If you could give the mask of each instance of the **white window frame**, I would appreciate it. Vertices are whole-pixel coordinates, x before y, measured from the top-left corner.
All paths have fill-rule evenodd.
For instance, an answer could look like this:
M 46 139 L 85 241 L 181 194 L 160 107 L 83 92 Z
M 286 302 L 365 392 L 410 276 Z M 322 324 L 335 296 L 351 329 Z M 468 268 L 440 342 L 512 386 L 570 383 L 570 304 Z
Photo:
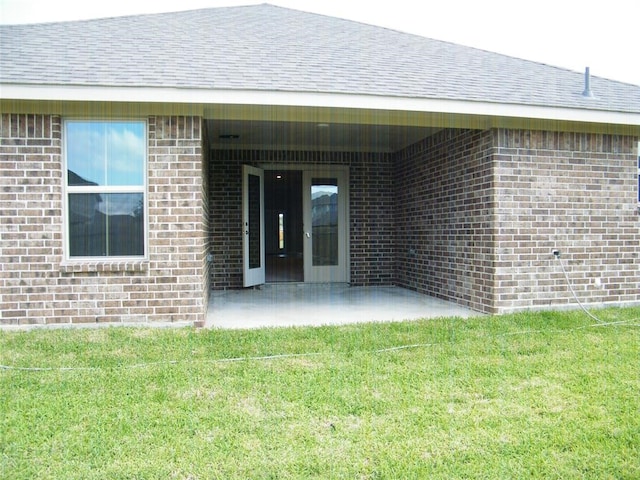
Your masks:
M 149 128 L 147 119 L 133 118 L 68 118 L 63 121 L 63 189 L 64 257 L 67 262 L 116 262 L 148 260 L 148 235 L 149 231 L 148 196 L 148 136 Z M 67 130 L 67 125 L 71 123 L 123 123 L 121 122 L 139 123 L 144 125 L 144 152 L 143 181 L 141 186 L 68 186 L 68 172 L 67 149 L 68 145 Z M 70 220 L 69 197 L 73 193 L 94 193 L 98 194 L 121 193 L 143 193 L 143 255 L 119 256 L 71 256 L 70 245 Z

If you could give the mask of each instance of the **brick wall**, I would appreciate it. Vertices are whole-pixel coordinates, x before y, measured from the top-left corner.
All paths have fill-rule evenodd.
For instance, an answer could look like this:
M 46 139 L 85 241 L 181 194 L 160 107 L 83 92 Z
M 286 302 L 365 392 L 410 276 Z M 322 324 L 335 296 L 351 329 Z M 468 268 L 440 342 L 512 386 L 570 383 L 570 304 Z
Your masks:
M 397 154 L 395 168 L 397 238 L 396 243 L 396 284 L 490 313 L 576 305 L 558 260 L 550 253 L 557 248 L 578 296 L 585 304 L 640 303 L 640 217 L 637 210 L 637 138 L 608 135 L 501 130 L 489 131 L 444 131 Z
M 202 139 L 202 120 L 198 117 L 171 117 L 150 117 L 149 122 L 149 282 L 146 286 L 148 293 L 146 297 L 148 304 L 148 318 L 154 320 L 202 322 L 206 313 L 208 290 L 206 274 L 207 269 L 208 229 L 205 216 L 206 190 L 203 174 L 206 170 L 203 160 Z
M 4 324 L 35 321 L 44 322 L 48 318 L 60 318 L 69 302 L 56 303 L 56 298 L 63 293 L 56 293 L 56 283 L 60 276 L 58 266 L 62 258 L 62 192 L 61 121 L 59 117 L 40 115 L 15 115 L 1 114 L 0 119 L 0 160 L 1 166 L 0 183 L 0 260 L 0 319 Z
M 571 281 L 581 302 L 589 304 L 640 302 L 640 216 L 637 211 L 637 138 L 610 135 L 504 130 L 494 130 L 497 206 L 496 226 L 498 246 L 496 267 L 497 309 L 502 311 L 575 305 L 559 263 L 551 254 L 552 249 L 559 249 Z
M 396 241 L 395 284 L 463 305 L 482 312 L 494 312 L 494 286 L 494 183 L 492 165 L 492 135 L 489 131 L 445 130 L 396 154 L 394 166 Z
M 41 115 L 1 115 L 0 120 L 0 152 L 2 156 L 2 183 L 0 217 L 2 239 L 0 253 L 3 262 L 0 283 L 1 322 L 5 324 L 40 323 L 157 321 L 203 321 L 206 308 L 206 265 L 207 231 L 203 194 L 203 170 L 201 136 L 201 119 L 188 117 L 149 117 L 148 183 L 149 249 L 148 261 L 124 261 L 66 262 L 63 251 L 63 177 L 61 135 L 62 123 L 60 117 Z
M 242 287 L 241 164 L 280 164 L 348 165 L 350 182 L 350 271 L 352 285 L 399 285 L 490 313 L 575 305 L 558 262 L 550 253 L 557 248 L 580 300 L 588 304 L 640 302 L 640 216 L 637 210 L 637 138 L 606 135 L 502 130 L 445 130 L 394 155 L 349 153 L 264 151 L 213 151 L 209 162 L 203 161 L 203 150 L 208 151 L 200 117 L 150 117 L 148 155 L 148 261 L 67 263 L 64 258 L 62 119 L 52 115 L 0 115 L 0 223 L 2 268 L 0 275 L 0 323 L 41 323 L 156 321 L 204 321 L 209 290 Z M 210 265 L 206 259 L 209 250 L 214 258 Z
M 211 246 L 210 223 L 209 174 L 209 167 L 208 154 L 210 146 L 207 130 L 200 119 L 200 126 L 202 134 L 202 154 L 200 184 L 201 190 L 201 205 L 200 209 L 201 213 L 201 233 L 204 237 L 202 246 L 203 250 L 200 253 L 203 269 L 202 277 L 203 284 L 203 310 L 204 314 L 203 319 L 194 324 L 197 326 L 204 326 L 205 319 L 211 291 L 211 271 L 210 250 Z
M 392 283 L 393 259 L 393 230 L 391 160 L 389 155 L 353 153 L 264 151 L 230 151 L 216 150 L 211 153 L 210 163 L 210 184 L 211 252 L 213 256 L 211 283 L 213 289 L 242 288 L 242 248 L 241 225 L 242 219 L 241 164 L 257 165 L 268 164 L 289 165 L 293 164 L 334 165 L 349 165 L 350 197 L 350 272 L 352 285 L 388 285 Z

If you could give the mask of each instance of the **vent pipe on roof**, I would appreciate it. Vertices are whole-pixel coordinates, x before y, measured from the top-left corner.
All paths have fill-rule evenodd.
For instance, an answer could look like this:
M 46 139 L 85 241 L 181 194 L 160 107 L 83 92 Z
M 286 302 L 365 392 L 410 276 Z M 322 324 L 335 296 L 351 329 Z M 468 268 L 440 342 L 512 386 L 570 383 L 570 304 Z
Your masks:
M 591 87 L 590 68 L 586 66 L 585 73 L 585 88 L 582 94 L 585 97 L 590 97 L 590 98 L 594 97 L 592 90 L 591 92 Z

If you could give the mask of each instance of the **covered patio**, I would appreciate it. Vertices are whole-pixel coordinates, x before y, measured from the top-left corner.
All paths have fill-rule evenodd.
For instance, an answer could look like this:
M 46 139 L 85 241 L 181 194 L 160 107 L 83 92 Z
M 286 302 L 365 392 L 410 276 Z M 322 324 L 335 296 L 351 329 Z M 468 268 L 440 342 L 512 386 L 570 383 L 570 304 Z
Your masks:
M 206 328 L 225 328 L 242 329 L 272 327 L 338 325 L 368 322 L 382 322 L 412 320 L 421 318 L 456 317 L 466 318 L 482 314 L 461 306 L 399 287 L 387 286 L 367 286 L 359 287 L 346 284 L 335 284 L 276 283 L 263 285 L 259 288 L 213 291 L 210 297 L 206 324 Z

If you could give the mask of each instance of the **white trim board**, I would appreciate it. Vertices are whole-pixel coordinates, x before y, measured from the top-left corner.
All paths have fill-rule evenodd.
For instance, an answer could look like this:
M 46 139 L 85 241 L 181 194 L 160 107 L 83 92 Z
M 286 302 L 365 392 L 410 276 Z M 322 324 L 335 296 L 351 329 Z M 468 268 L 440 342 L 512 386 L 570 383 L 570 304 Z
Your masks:
M 17 84 L 0 84 L 1 99 L 7 100 L 73 102 L 146 103 L 191 105 L 204 107 L 214 105 L 245 105 L 331 108 L 388 111 L 427 112 L 449 114 L 537 119 L 640 126 L 640 112 L 623 112 L 594 109 L 496 103 L 475 101 L 345 94 L 302 92 L 283 92 L 244 90 L 216 90 L 136 87 L 82 86 L 56 86 Z

